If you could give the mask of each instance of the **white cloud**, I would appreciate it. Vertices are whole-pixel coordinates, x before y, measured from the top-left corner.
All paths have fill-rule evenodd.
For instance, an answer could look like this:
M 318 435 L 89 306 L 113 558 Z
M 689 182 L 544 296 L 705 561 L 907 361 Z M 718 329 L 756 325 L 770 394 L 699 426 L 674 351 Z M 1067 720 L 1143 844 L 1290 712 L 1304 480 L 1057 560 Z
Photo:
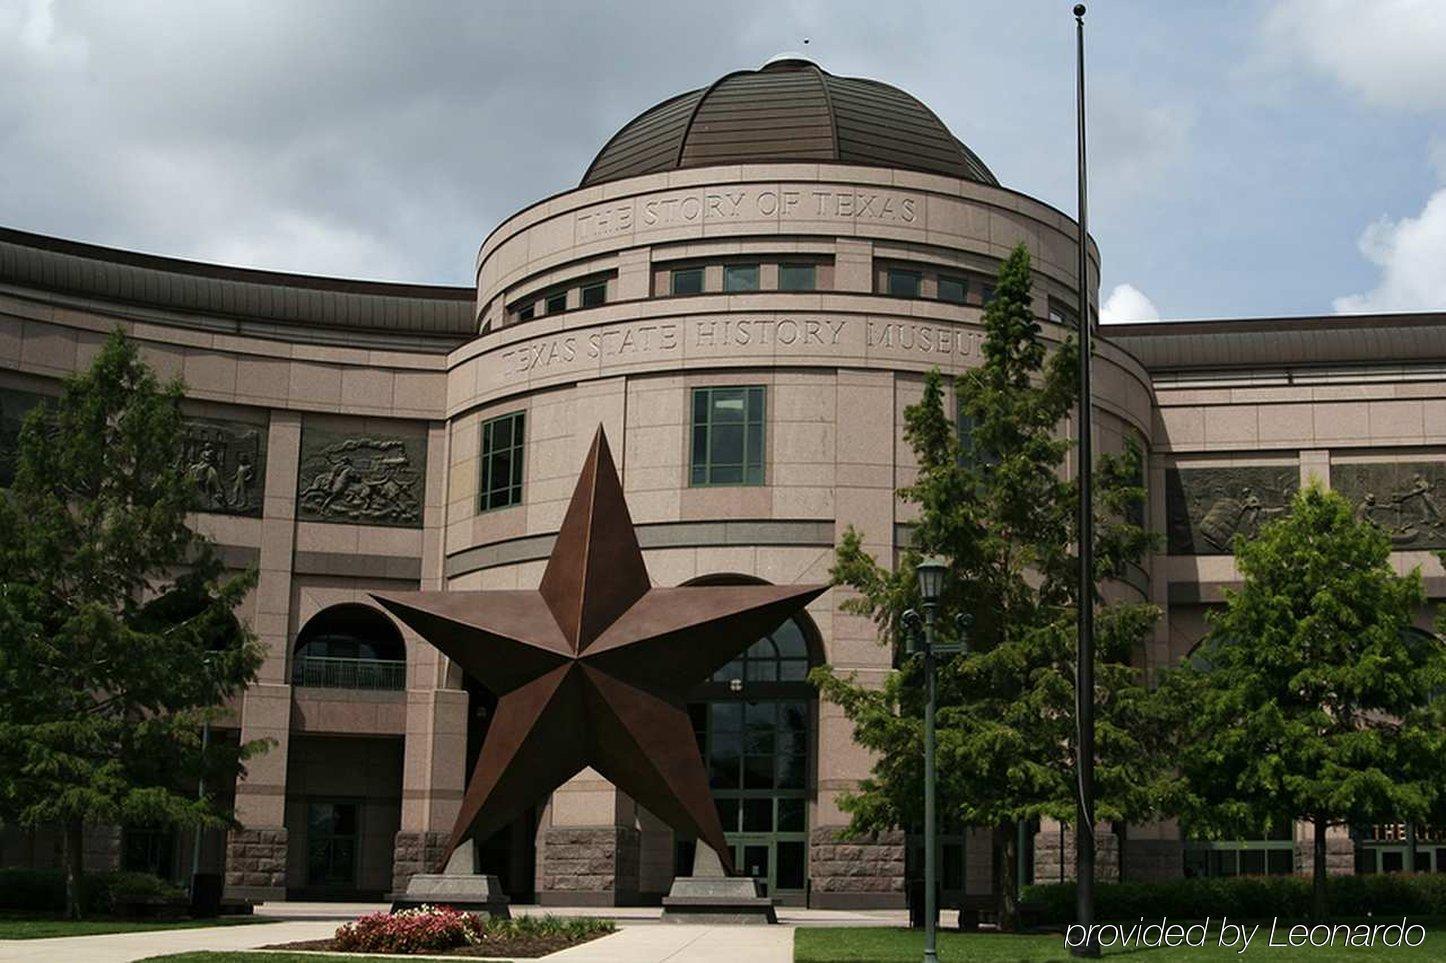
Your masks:
M 1365 228 L 1358 241 L 1358 247 L 1366 258 L 1381 268 L 1380 282 L 1372 291 L 1336 298 L 1333 305 L 1337 313 L 1439 310 L 1446 309 L 1446 203 L 1446 187 L 1433 193 L 1418 216 L 1392 221 L 1384 217 Z
M 1152 301 L 1138 289 L 1127 283 L 1121 283 L 1113 288 L 1100 310 L 1100 319 L 1103 324 L 1154 321 L 1160 320 L 1160 313 Z
M 1270 50 L 1289 60 L 1300 60 L 1335 80 L 1370 104 L 1381 107 L 1427 109 L 1446 107 L 1446 84 L 1443 80 L 1442 52 L 1446 47 L 1446 4 L 1438 0 L 1281 0 L 1264 19 L 1264 37 Z

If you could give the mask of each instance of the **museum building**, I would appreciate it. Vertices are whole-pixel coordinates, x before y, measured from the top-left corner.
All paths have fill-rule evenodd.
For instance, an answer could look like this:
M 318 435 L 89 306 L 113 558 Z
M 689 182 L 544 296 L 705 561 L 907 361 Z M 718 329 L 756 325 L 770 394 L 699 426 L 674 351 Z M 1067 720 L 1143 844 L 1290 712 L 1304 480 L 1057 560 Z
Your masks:
M 186 381 L 187 457 L 205 507 L 193 518 L 233 566 L 261 573 L 242 613 L 267 647 L 266 662 L 218 737 L 276 740 L 228 792 L 241 828 L 203 838 L 203 870 L 224 873 L 229 894 L 262 898 L 379 898 L 431 864 L 447 837 L 496 699 L 375 604 L 372 591 L 536 587 L 595 428 L 605 426 L 651 575 L 657 584 L 826 582 L 835 543 L 851 524 L 880 559 L 908 542 L 911 518 L 894 493 L 914 472 L 901 424 L 931 367 L 956 374 L 980 363 L 981 314 L 1001 259 L 1022 242 L 1033 256 L 1034 310 L 1050 342 L 1071 334 L 1079 284 L 1097 301 L 1098 251 L 1080 279 L 1073 219 L 1006 186 L 917 99 L 880 81 L 834 76 L 809 61 L 785 57 L 662 101 L 623 126 L 597 153 L 577 186 L 516 212 L 482 240 L 474 287 L 456 288 L 331 279 L 196 263 L 0 229 L 0 484 L 6 480 L 20 417 L 91 360 L 109 331 L 123 327 L 159 373 Z M 1229 540 L 1282 510 L 1292 492 L 1311 477 L 1345 493 L 1391 534 L 1401 569 L 1421 565 L 1433 600 L 1446 593 L 1435 551 L 1446 542 L 1446 314 L 1400 314 L 1112 325 L 1100 330 L 1095 366 L 1097 445 L 1118 452 L 1132 438 L 1148 452 L 1148 520 L 1166 541 L 1124 587 L 1167 613 L 1140 657 L 1148 667 L 1176 663 L 1203 637 L 1206 613 L 1238 579 Z M 870 621 L 839 610 L 835 589 L 692 692 L 690 712 L 735 859 L 783 901 L 823 907 L 897 907 L 918 857 L 904 833 L 840 843 L 838 796 L 867 774 L 871 761 L 837 708 L 820 702 L 804 676 L 820 662 L 879 680 L 891 665 Z M 687 861 L 689 842 L 588 770 L 479 849 L 515 899 L 557 904 L 656 902 Z M 1189 840 L 1168 824 L 1105 827 L 1102 872 L 1130 879 L 1309 870 L 1308 828 L 1223 844 Z M 1446 838 L 1427 828 L 1383 825 L 1333 833 L 1331 871 L 1446 870 Z M 88 831 L 89 863 L 188 875 L 192 841 L 168 829 L 129 826 Z M 943 883 L 951 894 L 989 891 L 990 834 L 956 827 L 945 838 Z M 1069 876 L 1069 835 L 1048 825 L 1021 827 L 1034 880 Z M 56 865 L 59 835 L 0 830 L 3 864 Z

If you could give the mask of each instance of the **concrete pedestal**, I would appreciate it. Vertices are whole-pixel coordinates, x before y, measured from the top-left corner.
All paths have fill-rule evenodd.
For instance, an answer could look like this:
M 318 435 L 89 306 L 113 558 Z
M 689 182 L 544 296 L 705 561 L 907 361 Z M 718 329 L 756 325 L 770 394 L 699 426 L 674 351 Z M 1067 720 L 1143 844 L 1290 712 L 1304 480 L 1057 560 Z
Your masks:
M 761 884 L 753 878 L 724 876 L 717 854 L 701 843 L 695 856 L 693 876 L 675 878 L 669 893 L 663 900 L 663 922 L 695 924 L 777 924 L 777 918 L 772 899 L 762 894 Z
M 494 875 L 434 874 L 418 874 L 411 877 L 405 893 L 393 896 L 392 910 L 411 908 L 426 904 L 450 906 L 460 910 L 485 914 L 492 917 L 510 918 L 509 899 L 501 890 L 498 878 Z
M 482 913 L 492 917 L 510 918 L 510 898 L 503 893 L 497 875 L 476 874 L 472 841 L 468 841 L 454 852 L 443 873 L 413 875 L 408 882 L 405 892 L 392 895 L 392 911 L 426 905 L 445 905 L 469 912 Z

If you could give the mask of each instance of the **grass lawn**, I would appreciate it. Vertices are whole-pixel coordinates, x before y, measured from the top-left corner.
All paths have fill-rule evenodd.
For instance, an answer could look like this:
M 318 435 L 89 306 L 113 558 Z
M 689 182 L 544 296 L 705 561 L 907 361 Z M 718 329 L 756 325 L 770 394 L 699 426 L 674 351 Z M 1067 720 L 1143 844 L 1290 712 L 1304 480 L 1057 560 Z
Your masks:
M 800 928 L 795 931 L 795 963 L 916 963 L 923 955 L 923 932 L 890 928 Z M 971 934 L 940 930 L 937 938 L 940 963 L 962 963 L 966 961 L 1019 961 L 1025 963 L 1072 960 L 1060 934 L 1039 935 Z M 1437 919 L 1435 929 L 1429 929 L 1424 943 L 1417 948 L 1377 946 L 1371 948 L 1267 947 L 1269 924 L 1264 925 L 1243 958 L 1288 961 L 1361 960 L 1373 954 L 1389 954 L 1392 961 L 1446 960 L 1446 931 Z M 1178 947 L 1105 949 L 1105 956 L 1138 961 L 1218 961 L 1242 959 L 1237 949 L 1212 946 L 1213 932 L 1203 948 Z M 1277 941 L 1284 941 L 1288 925 L 1277 930 Z
M 0 912 L 0 940 L 19 940 L 152 931 L 268 922 L 247 917 L 225 917 L 208 920 L 151 921 L 98 918 L 75 921 L 42 914 L 11 912 Z

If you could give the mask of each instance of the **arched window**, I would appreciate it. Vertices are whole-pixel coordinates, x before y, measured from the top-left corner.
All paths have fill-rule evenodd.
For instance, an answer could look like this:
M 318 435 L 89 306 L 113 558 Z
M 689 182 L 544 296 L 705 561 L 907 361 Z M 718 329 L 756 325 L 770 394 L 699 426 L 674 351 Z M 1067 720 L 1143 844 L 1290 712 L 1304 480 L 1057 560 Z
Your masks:
M 399 690 L 405 688 L 405 647 L 400 631 L 386 615 L 368 606 L 354 603 L 333 606 L 312 617 L 301 630 L 296 641 L 292 680 L 294 685 L 310 687 Z
M 806 678 L 817 657 L 817 631 L 804 613 L 763 637 L 690 693 L 689 710 L 725 833 L 739 870 L 762 879 L 769 893 L 788 903 L 802 903 L 807 888 L 808 804 L 812 782 L 812 733 L 816 718 L 816 691 Z M 677 867 L 681 874 L 691 873 L 692 841 L 679 841 Z M 692 584 L 736 584 L 758 580 L 722 577 Z

